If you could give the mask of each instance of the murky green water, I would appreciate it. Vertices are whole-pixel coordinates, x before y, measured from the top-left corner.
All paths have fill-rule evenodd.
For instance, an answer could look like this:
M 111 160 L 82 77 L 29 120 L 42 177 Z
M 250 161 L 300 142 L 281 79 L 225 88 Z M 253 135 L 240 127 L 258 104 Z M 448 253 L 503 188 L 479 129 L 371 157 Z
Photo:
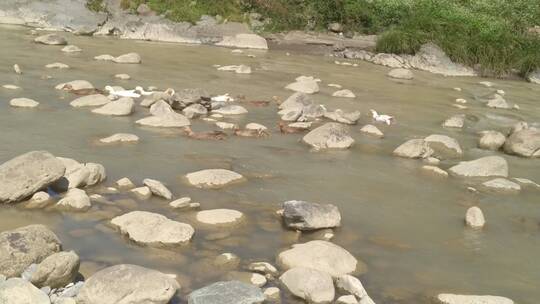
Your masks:
M 226 272 L 211 265 L 213 258 L 223 252 L 233 252 L 242 258 L 243 263 L 264 260 L 274 262 L 278 252 L 294 243 L 309 240 L 317 235 L 300 236 L 283 229 L 275 211 L 283 201 L 293 199 L 336 204 L 342 212 L 343 224 L 333 240 L 367 264 L 369 269 L 361 278 L 367 290 L 377 303 L 429 303 L 429 298 L 440 292 L 502 295 L 524 304 L 536 303 L 539 295 L 540 271 L 540 195 L 528 189 L 518 195 L 472 194 L 466 190 L 468 185 L 457 179 L 437 179 L 421 173 L 422 162 L 391 157 L 392 150 L 407 139 L 445 133 L 458 139 L 465 151 L 464 160 L 496 153 L 476 149 L 477 131 L 489 129 L 505 130 L 517 120 L 539 122 L 540 87 L 518 81 L 491 80 L 507 93 L 506 99 L 520 105 L 521 111 L 490 110 L 474 99 L 495 91 L 478 84 L 480 78 L 447 78 L 416 71 L 414 82 L 402 83 L 386 78 L 387 68 L 364 63 L 356 67 L 334 65 L 332 59 L 274 52 L 247 51 L 243 54 L 232 54 L 229 49 L 67 36 L 70 42 L 84 49 L 80 54 L 63 54 L 58 47 L 33 44 L 26 28 L 0 27 L 0 84 L 16 84 L 24 89 L 13 91 L 0 88 L 0 163 L 30 150 L 42 150 L 81 161 L 102 163 L 107 169 L 108 179 L 103 185 L 113 185 L 116 179 L 126 176 L 140 184 L 143 178 L 154 178 L 165 182 L 177 197 L 190 196 L 205 209 L 220 207 L 240 210 L 247 215 L 247 221 L 239 227 L 228 229 L 205 229 L 194 221 L 195 212 L 181 212 L 170 209 L 166 200 L 139 201 L 127 194 L 105 195 L 114 205 L 94 204 L 93 209 L 85 214 L 59 213 L 55 211 L 25 211 L 11 205 L 0 208 L 0 231 L 34 223 L 45 223 L 59 235 L 66 249 L 73 249 L 82 257 L 82 274 L 90 274 L 103 267 L 119 263 L 133 263 L 177 274 L 182 285 L 181 298 L 192 290 L 226 277 Z M 147 110 L 139 107 L 131 117 L 113 118 L 93 114 L 87 109 L 76 109 L 69 106 L 72 95 L 54 90 L 56 83 L 85 78 L 99 88 L 109 84 L 133 87 L 137 85 L 182 88 L 203 88 L 215 94 L 229 93 L 255 100 L 287 97 L 292 93 L 282 88 L 299 75 L 312 75 L 322 79 L 321 92 L 313 97 L 331 109 L 359 110 L 364 114 L 358 126 L 350 127 L 357 144 L 351 150 L 338 152 L 314 152 L 299 142 L 301 134 L 281 135 L 277 129 L 276 106 L 260 107 L 245 105 L 250 114 L 223 120 L 237 123 L 258 122 L 271 127 L 271 137 L 263 139 L 229 137 L 226 141 L 195 141 L 170 132 L 136 126 L 134 120 L 147 115 Z M 150 210 L 193 225 L 197 231 L 190 245 L 171 251 L 144 248 L 131 244 L 107 226 L 107 219 L 131 210 Z M 186 185 L 181 178 L 185 173 L 208 168 L 231 168 L 247 177 L 248 182 L 219 190 L 201 190 Z M 380 126 L 386 136 L 383 140 L 368 138 L 359 132 L 361 125 L 372 122 L 366 114 L 371 108 L 396 116 L 398 124 L 390 127 Z M 540 180 L 539 161 L 505 156 L 509 163 L 511 176 Z M 482 207 L 488 223 L 482 232 L 474 232 L 463 227 L 465 210 L 473 204 Z M 102 54 L 120 55 L 132 51 L 140 53 L 144 61 L 142 65 L 121 65 L 94 61 L 92 57 Z M 94 140 L 118 132 L 136 133 L 142 140 L 136 145 L 96 146 Z M 460 131 L 443 129 L 440 125 L 448 116 L 461 112 L 468 114 L 467 127 Z M 213 65 L 243 64 L 253 66 L 253 75 L 242 75 L 216 71 Z M 42 104 L 36 110 L 10 108 L 8 102 L 15 97 L 33 98 Z M 337 83 L 356 93 L 355 100 L 333 98 L 328 83 Z M 43 65 L 60 61 L 71 66 L 70 70 L 48 70 Z M 468 110 L 458 110 L 451 105 L 456 98 L 469 99 Z M 229 230 L 231 236 L 220 240 L 207 240 L 210 235 Z M 194 119 L 194 130 L 215 128 L 209 123 Z M 129 73 L 133 80 L 123 81 L 114 79 L 113 74 Z M 19 63 L 24 73 L 21 77 L 12 72 L 13 63 Z M 454 162 L 442 162 L 441 168 L 448 168 Z M 101 192 L 102 188 L 88 189 L 88 193 Z M 41 75 L 52 75 L 52 79 L 42 80 Z M 463 88 L 462 92 L 453 91 L 454 86 Z

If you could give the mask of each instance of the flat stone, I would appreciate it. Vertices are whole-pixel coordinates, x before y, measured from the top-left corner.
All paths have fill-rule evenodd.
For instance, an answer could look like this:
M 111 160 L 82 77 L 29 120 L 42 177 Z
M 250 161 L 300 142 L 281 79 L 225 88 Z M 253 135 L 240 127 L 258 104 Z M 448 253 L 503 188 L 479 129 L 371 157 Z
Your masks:
M 344 90 L 340 90 L 333 93 L 332 95 L 333 97 L 350 98 L 355 98 L 356 96 L 351 90 L 345 89 Z
M 295 267 L 288 270 L 279 278 L 281 283 L 294 295 L 305 300 L 307 302 L 317 304 L 330 303 L 334 300 L 335 292 L 332 277 L 327 273 L 315 269 L 300 267 Z
M 104 55 L 99 55 L 94 57 L 95 60 L 102 61 L 114 61 L 115 57 L 111 55 L 107 54 L 102 54 Z
M 69 53 L 73 53 L 80 52 L 83 50 L 77 46 L 73 45 L 68 45 L 61 49 L 62 52 Z
M 198 212 L 196 216 L 196 220 L 204 224 L 211 225 L 233 225 L 237 224 L 243 220 L 244 216 L 241 212 L 235 210 L 229 209 L 214 209 L 210 210 L 206 210 Z
M 510 299 L 502 297 L 497 296 L 483 295 L 467 295 L 445 294 L 439 294 L 436 298 L 436 303 L 441 304 L 513 304 L 514 302 Z
M 194 233 L 194 229 L 191 225 L 171 220 L 162 215 L 154 213 L 142 211 L 134 211 L 123 215 L 116 217 L 111 220 L 111 224 L 119 229 L 121 233 L 137 244 L 155 247 L 163 247 L 174 246 L 184 244 L 190 241 Z
M 179 128 L 189 126 L 191 124 L 188 118 L 181 114 L 175 113 L 164 114 L 166 115 L 156 116 L 150 116 L 136 121 L 137 124 L 145 126 L 157 127 L 168 128 Z
M 255 34 L 238 34 L 234 36 L 224 36 L 222 41 L 215 44 L 218 46 L 230 47 L 237 48 L 242 48 L 257 49 L 268 50 L 268 45 L 265 38 Z
M 288 201 L 283 203 L 283 218 L 286 226 L 293 229 L 302 230 L 314 230 L 326 228 L 332 228 L 340 226 L 341 220 L 341 215 L 336 205 L 311 203 L 303 201 Z
M 284 251 L 279 254 L 277 260 L 280 265 L 285 269 L 290 269 L 296 267 L 301 267 L 310 268 L 325 272 L 334 277 L 354 272 L 357 268 L 358 261 L 346 250 L 339 246 L 326 241 L 316 240 L 301 244 L 296 244 L 290 249 Z
M 233 171 L 222 169 L 207 169 L 187 174 L 186 177 L 189 183 L 200 188 L 218 188 L 223 187 L 232 183 L 236 183 L 245 180 L 243 176 Z
M 26 98 L 15 98 L 10 100 L 10 106 L 14 107 L 27 108 L 34 108 L 38 106 L 39 104 L 40 103 L 32 99 Z
M 253 285 L 244 283 L 237 281 L 221 281 L 194 291 L 188 296 L 188 304 L 259 304 L 264 302 L 265 297 L 260 288 Z
M 97 272 L 87 279 L 76 299 L 78 304 L 133 304 L 137 303 L 152 304 L 168 304 L 180 287 L 177 281 L 169 276 L 158 271 L 134 265 L 123 264 L 106 268 Z
M 449 174 L 444 170 L 438 167 L 434 166 L 426 165 L 427 166 L 423 166 L 422 169 L 424 172 L 432 174 L 437 176 L 444 177 L 448 177 Z
M 143 61 L 141 59 L 140 54 L 132 52 L 134 53 L 130 53 L 124 54 L 114 58 L 112 61 L 116 63 L 127 64 L 139 64 Z
M 395 69 L 392 69 L 388 74 L 389 77 L 392 78 L 399 79 L 410 80 L 414 78 L 414 76 L 411 70 L 407 69 L 399 68 Z
M 215 110 L 212 110 L 212 113 L 215 113 L 223 115 L 239 115 L 248 113 L 248 112 L 244 107 L 237 105 L 227 105 L 225 106 Z
M 249 130 L 260 131 L 264 131 L 268 129 L 267 127 L 261 124 L 255 123 L 248 123 L 245 127 L 245 129 Z
M 450 173 L 457 176 L 466 177 L 486 177 L 497 176 L 508 177 L 508 165 L 507 161 L 503 158 L 499 156 L 488 156 L 471 161 L 467 161 L 461 162 L 457 165 L 454 166 L 449 169 Z
M 150 189 L 148 187 L 144 186 L 145 187 L 140 187 L 129 190 L 133 193 L 140 199 L 148 199 L 151 197 L 152 193 Z
M 234 72 L 238 74 L 251 74 L 252 72 L 252 68 L 246 65 L 230 65 L 228 66 L 222 66 L 218 68 L 218 71 L 227 71 Z
M 502 178 L 497 178 L 492 180 L 482 183 L 483 186 L 489 189 L 490 189 L 501 192 L 519 192 L 521 189 L 520 185 L 509 180 Z
M 67 40 L 63 37 L 56 34 L 47 34 L 38 37 L 34 39 L 34 42 L 47 45 L 67 45 Z
M 186 208 L 190 206 L 191 200 L 191 198 L 187 197 L 182 197 L 184 198 L 180 198 L 169 203 L 169 207 L 170 206 L 176 209 Z
M 77 90 L 90 89 L 94 89 L 94 86 L 89 82 L 85 80 L 75 80 L 73 81 L 68 82 L 64 83 L 61 83 L 56 86 L 55 85 L 55 89 L 60 90 L 70 91 Z
M 139 141 L 139 137 L 137 135 L 125 133 L 117 133 L 105 138 L 101 138 L 99 141 L 102 143 L 110 144 L 113 143 L 124 143 L 137 142 Z
M 310 80 L 306 80 L 302 81 L 297 81 L 288 85 L 284 88 L 290 90 L 307 94 L 313 94 L 319 92 L 319 86 L 317 82 L 318 81 Z
M 369 124 L 364 126 L 360 129 L 360 132 L 364 133 L 371 136 L 379 138 L 383 138 L 384 137 L 384 133 L 377 128 L 376 126 Z
M 91 95 L 83 96 L 76 99 L 71 102 L 70 105 L 74 107 L 89 107 L 102 106 L 107 104 L 111 102 L 111 101 L 108 97 L 101 94 L 93 94 Z
M 69 67 L 69 65 L 63 63 L 55 62 L 57 63 L 53 63 L 45 65 L 46 68 L 53 69 L 68 69 Z
M 113 76 L 116 78 L 122 80 L 127 80 L 131 79 L 131 76 L 127 74 L 117 74 Z
M 347 113 L 339 109 L 336 110 L 332 112 L 328 111 L 325 111 L 323 115 L 324 117 L 337 122 L 350 125 L 356 124 L 362 114 L 358 111 L 350 112 Z
M 19 156 L 8 161 L 0 165 L 0 183 L 3 187 L 0 187 L 0 203 L 10 203 L 20 201 L 32 195 L 39 190 L 44 188 L 62 178 L 66 169 L 62 162 L 51 154 L 45 151 L 33 151 Z
M 149 188 L 154 195 L 167 199 L 172 199 L 172 194 L 170 190 L 162 183 L 159 181 L 152 179 L 148 179 L 148 178 L 143 180 L 143 184 Z
M 124 97 L 117 100 L 108 103 L 99 108 L 92 110 L 93 113 L 104 115 L 113 116 L 125 116 L 129 115 L 133 113 L 135 104 L 132 98 Z
M 457 140 L 445 135 L 434 134 L 429 136 L 424 139 L 428 144 L 430 148 L 434 151 L 433 155 L 439 159 L 450 158 L 458 158 L 463 156 L 463 151 Z
M 349 135 L 347 127 L 341 124 L 337 123 L 327 123 L 313 130 L 303 137 L 303 142 L 311 146 L 316 149 L 346 149 L 351 147 L 354 143 L 354 139 Z
M 351 295 L 340 296 L 336 301 L 336 304 L 357 304 L 358 302 L 358 301 L 355 296 Z
M 32 264 L 38 264 L 51 255 L 61 250 L 62 246 L 61 242 L 55 234 L 45 226 L 41 225 L 31 225 L 11 230 L 5 231 L 0 233 L 0 274 L 9 278 L 19 276 Z

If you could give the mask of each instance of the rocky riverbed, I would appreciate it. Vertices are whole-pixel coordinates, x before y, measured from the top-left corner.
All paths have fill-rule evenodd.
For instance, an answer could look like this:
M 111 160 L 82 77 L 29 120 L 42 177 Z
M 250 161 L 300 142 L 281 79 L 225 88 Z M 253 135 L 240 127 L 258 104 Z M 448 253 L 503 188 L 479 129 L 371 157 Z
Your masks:
M 294 53 L 120 40 L 35 31 L 21 27 L 1 27 L 0 86 L 0 122 L 2 145 L 0 152 L 0 303 L 106 303 L 402 303 L 535 303 L 540 270 L 534 261 L 540 248 L 538 211 L 540 138 L 538 119 L 538 86 L 520 81 L 487 80 L 474 77 L 445 77 L 410 69 L 418 58 L 390 68 L 361 61 L 354 56 L 336 60 Z

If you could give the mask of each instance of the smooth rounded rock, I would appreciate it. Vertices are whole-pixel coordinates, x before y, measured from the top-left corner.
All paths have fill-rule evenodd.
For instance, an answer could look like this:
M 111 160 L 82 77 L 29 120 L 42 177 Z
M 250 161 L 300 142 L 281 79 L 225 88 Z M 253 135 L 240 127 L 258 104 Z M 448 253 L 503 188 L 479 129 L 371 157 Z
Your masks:
M 405 158 L 410 158 L 414 159 L 427 158 L 433 155 L 434 151 L 424 139 L 412 139 L 407 141 L 395 149 L 393 152 L 394 155 Z
M 38 265 L 36 271 L 32 274 L 31 283 L 38 287 L 43 287 L 47 286 L 53 288 L 61 288 L 73 282 L 78 274 L 80 263 L 79 257 L 75 252 L 71 251 L 69 252 L 61 252 L 50 255 Z
M 503 158 L 499 156 L 487 156 L 476 160 L 460 162 L 459 164 L 454 166 L 449 169 L 449 172 L 454 175 L 464 177 L 486 177 L 497 176 L 508 177 L 508 165 L 507 161 Z
M 207 169 L 187 174 L 186 177 L 190 184 L 202 188 L 218 188 L 223 187 L 230 184 L 240 182 L 245 180 L 243 176 L 233 171 L 222 169 Z
M 152 179 L 148 179 L 148 178 L 143 180 L 143 184 L 149 188 L 154 195 L 167 199 L 172 199 L 172 194 L 170 190 L 162 183 L 159 181 Z
M 399 79 L 410 80 L 414 78 L 414 76 L 411 70 L 407 69 L 399 68 L 395 69 L 392 69 L 387 75 L 391 78 Z
M 188 296 L 188 304 L 259 304 L 265 302 L 265 297 L 260 288 L 253 285 L 237 281 L 221 281 L 194 291 Z
M 38 106 L 39 104 L 40 103 L 32 99 L 26 98 L 15 98 L 10 100 L 10 106 L 14 107 L 25 108 L 34 108 Z
M 23 279 L 17 278 L 12 278 L 0 284 L 0 303 L 11 304 L 51 304 L 50 300 L 47 294 L 37 288 L 27 281 Z
M 60 200 L 56 205 L 59 209 L 70 211 L 85 211 L 91 208 L 91 202 L 89 197 L 84 190 L 73 188 L 68 191 L 63 199 Z
M 130 98 L 125 97 L 108 103 L 99 108 L 92 110 L 93 113 L 104 115 L 113 116 L 126 116 L 132 114 L 134 110 L 135 102 Z
M 493 150 L 495 151 L 500 149 L 504 144 L 506 140 L 506 136 L 500 132 L 494 131 L 483 131 L 479 140 L 478 145 L 481 149 Z
M 134 211 L 123 215 L 116 217 L 111 220 L 111 224 L 119 229 L 122 234 L 127 236 L 131 240 L 138 244 L 156 247 L 164 247 L 184 244 L 190 241 L 194 233 L 194 229 L 191 225 L 171 220 L 160 214 L 143 211 Z
M 351 147 L 354 143 L 354 139 L 349 135 L 347 127 L 341 124 L 337 123 L 327 123 L 315 129 L 310 132 L 303 137 L 303 142 L 311 146 L 316 149 L 347 149 Z
M 485 219 L 482 210 L 478 207 L 475 206 L 468 209 L 465 216 L 465 222 L 468 227 L 475 228 L 482 228 L 485 224 Z
M 320 204 L 301 201 L 288 201 L 283 203 L 283 219 L 287 227 L 299 230 L 313 230 L 327 228 L 332 228 L 340 226 L 341 222 L 341 215 L 338 209 L 335 205 L 327 204 Z
M 91 95 L 83 96 L 76 99 L 71 102 L 70 103 L 71 106 L 76 107 L 89 107 L 102 106 L 107 104 L 111 102 L 111 101 L 107 96 L 100 94 L 93 94 Z
M 125 133 L 117 133 L 105 138 L 101 138 L 99 141 L 102 143 L 108 144 L 115 143 L 130 143 L 137 142 L 139 141 L 139 137 L 137 135 Z
M 143 61 L 142 60 L 139 54 L 132 52 L 134 53 L 129 53 L 115 57 L 112 61 L 116 63 L 127 64 L 139 64 Z
M 327 273 L 315 269 L 300 267 L 296 267 L 288 270 L 279 278 L 281 283 L 294 295 L 305 300 L 308 303 L 321 304 L 330 303 L 334 300 L 335 292 L 332 277 Z
M 197 221 L 204 224 L 211 225 L 218 225 L 222 226 L 239 224 L 238 223 L 243 220 L 244 215 L 240 212 L 235 210 L 229 209 L 214 209 L 210 210 L 206 210 L 198 212 L 196 216 Z

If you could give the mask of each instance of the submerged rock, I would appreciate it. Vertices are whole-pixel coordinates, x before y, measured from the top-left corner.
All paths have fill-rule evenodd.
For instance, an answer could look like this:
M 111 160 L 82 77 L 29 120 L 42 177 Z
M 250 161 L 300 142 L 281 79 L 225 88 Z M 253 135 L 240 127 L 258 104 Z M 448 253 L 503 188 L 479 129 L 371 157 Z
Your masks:
M 445 294 L 439 294 L 436 298 L 436 303 L 441 304 L 514 304 L 513 300 L 506 298 L 497 296 L 483 295 L 467 295 Z
M 301 230 L 313 230 L 327 228 L 332 228 L 340 226 L 341 220 L 341 214 L 336 206 L 329 204 L 323 204 L 311 203 L 303 201 L 288 201 L 283 204 L 283 218 L 285 225 L 291 228 Z
M 31 225 L 12 230 L 5 231 L 0 233 L 0 274 L 9 278 L 19 276 L 32 264 L 38 264 L 51 255 L 60 251 L 62 246 L 60 241 L 56 235 L 44 225 Z
M 332 277 L 327 273 L 315 269 L 300 267 L 296 267 L 288 270 L 280 277 L 280 282 L 294 295 L 305 300 L 306 302 L 310 303 L 319 304 L 330 303 L 334 300 L 335 292 Z
M 476 160 L 460 162 L 459 164 L 454 166 L 449 169 L 450 173 L 451 173 L 457 176 L 468 177 L 484 177 L 497 176 L 508 177 L 508 165 L 507 161 L 503 158 L 499 156 L 487 156 Z
M 301 244 L 296 244 L 290 249 L 284 251 L 279 254 L 277 260 L 280 265 L 285 269 L 290 269 L 296 267 L 303 267 L 310 268 L 325 272 L 334 277 L 354 272 L 357 268 L 358 261 L 346 250 L 339 246 L 326 241 L 316 240 Z
M 465 115 L 461 114 L 457 114 L 449 118 L 445 121 L 443 122 L 442 126 L 448 128 L 462 128 L 464 127 L 465 119 Z
M 117 133 L 105 138 L 101 138 L 99 141 L 102 143 L 108 144 L 112 143 L 137 142 L 139 141 L 139 137 L 137 135 L 125 133 Z
M 408 69 L 400 68 L 399 68 L 391 70 L 388 74 L 388 76 L 392 78 L 399 79 L 410 80 L 414 78 L 413 72 Z
M 303 137 L 303 142 L 311 146 L 316 149 L 346 149 L 351 147 L 354 143 L 354 139 L 349 135 L 347 127 L 341 124 L 337 123 L 327 123 L 313 130 Z
M 482 183 L 483 186 L 489 189 L 494 190 L 500 192 L 519 192 L 521 189 L 520 185 L 504 178 L 498 178 Z
M 514 132 L 509 136 L 504 145 L 504 151 L 509 154 L 512 154 L 524 157 L 530 157 L 535 158 L 540 157 L 540 130 L 530 128 L 532 129 L 525 129 Z
M 134 211 L 123 215 L 116 217 L 111 220 L 111 224 L 119 229 L 122 234 L 127 236 L 131 240 L 141 245 L 145 245 L 155 247 L 171 246 L 180 245 L 189 242 L 194 234 L 194 230 L 191 225 L 171 220 L 162 215 L 154 213 L 142 211 Z
M 181 114 L 175 113 L 169 113 L 164 115 L 156 116 L 150 116 L 136 121 L 137 124 L 145 126 L 157 127 L 174 128 L 179 128 L 189 126 L 191 124 L 188 118 Z
M 433 155 L 439 159 L 450 158 L 458 158 L 462 156 L 463 152 L 457 140 L 448 136 L 444 135 L 433 134 L 429 136 L 424 139 L 428 144 L 430 148 L 434 151 Z
M 241 175 L 233 171 L 222 169 L 207 169 L 187 174 L 186 177 L 190 184 L 202 188 L 219 188 L 225 186 L 229 184 L 243 181 L 245 178 Z
M 323 115 L 324 115 L 324 117 L 337 122 L 350 125 L 356 124 L 362 114 L 358 111 L 350 112 L 351 113 L 346 113 L 339 109 L 338 109 L 333 112 L 325 111 Z
M 204 224 L 211 225 L 233 225 L 237 224 L 243 220 L 244 216 L 241 212 L 235 210 L 229 209 L 214 209 L 210 210 L 206 210 L 198 212 L 196 216 L 196 220 Z
M 73 282 L 78 274 L 80 263 L 79 257 L 75 252 L 71 251 L 69 252 L 61 252 L 50 255 L 38 265 L 36 271 L 33 273 L 30 281 L 37 287 L 43 287 L 47 286 L 53 288 L 61 288 Z
M 423 139 L 411 139 L 401 145 L 394 150 L 393 154 L 400 157 L 409 158 L 427 158 L 431 156 L 434 152 L 427 142 Z
M 364 126 L 360 129 L 360 132 L 365 133 L 365 134 L 379 138 L 383 138 L 384 136 L 383 132 L 379 130 L 376 126 L 369 124 Z
M 51 303 L 48 295 L 42 291 L 37 288 L 29 282 L 23 279 L 17 278 L 11 278 L 4 282 L 0 283 L 0 303 L 13 304 L 49 304 Z
M 70 211 L 85 211 L 91 208 L 91 202 L 89 197 L 84 190 L 76 189 L 78 188 L 73 188 L 68 191 L 63 199 L 60 200 L 56 205 L 58 208 Z
M 177 281 L 170 276 L 162 273 L 158 271 L 134 265 L 123 264 L 109 267 L 99 271 L 86 280 L 77 297 L 77 304 L 117 304 L 124 303 L 165 304 L 169 302 L 180 287 Z
M 81 52 L 83 50 L 78 47 L 74 45 L 68 45 L 61 49 L 62 52 L 69 53 Z
M 486 105 L 486 106 L 490 108 L 501 109 L 510 109 L 512 108 L 504 98 L 504 97 L 499 94 L 494 94 L 494 96 L 490 99 L 488 101 Z
M 51 154 L 45 151 L 33 151 L 19 156 L 8 161 L 0 165 L 0 199 L 0 203 L 10 203 L 19 201 L 32 195 L 39 190 L 46 187 L 58 180 L 63 176 L 66 169 L 62 162 Z
M 355 98 L 356 96 L 351 90 L 345 89 L 344 90 L 340 90 L 333 93 L 332 95 L 333 97 L 350 98 Z
M 9 103 L 11 107 L 30 108 L 34 108 L 38 106 L 39 104 L 40 103 L 32 99 L 26 98 L 13 98 L 15 99 L 11 99 Z
M 34 42 L 47 45 L 67 45 L 67 40 L 63 37 L 56 34 L 47 34 L 38 37 L 34 39 Z
M 89 82 L 85 80 L 76 80 L 68 82 L 64 83 L 61 83 L 56 86 L 55 85 L 55 89 L 60 90 L 70 91 L 88 89 L 94 89 L 94 86 Z
M 295 82 L 288 85 L 285 88 L 290 90 L 307 94 L 313 94 L 319 92 L 319 88 L 318 81 L 312 77 L 304 77 L 300 76 L 302 77 L 297 78 Z
M 265 297 L 260 288 L 253 285 L 244 283 L 237 281 L 221 281 L 194 291 L 188 296 L 188 304 L 259 304 L 264 302 Z

